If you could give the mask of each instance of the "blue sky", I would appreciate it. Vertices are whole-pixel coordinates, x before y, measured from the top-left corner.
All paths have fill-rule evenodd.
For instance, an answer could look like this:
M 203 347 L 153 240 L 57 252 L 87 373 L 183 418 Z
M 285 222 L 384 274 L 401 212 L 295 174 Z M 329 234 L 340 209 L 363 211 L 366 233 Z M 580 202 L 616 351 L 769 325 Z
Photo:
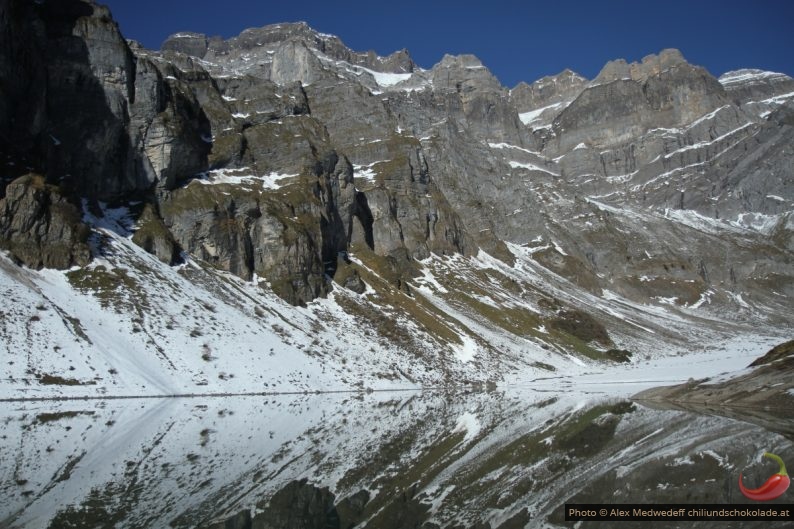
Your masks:
M 211 1 L 185 0 L 105 0 L 125 35 L 157 50 L 168 34 L 186 30 L 230 37 L 245 29 L 280 22 L 304 20 L 317 30 L 339 36 L 351 49 L 362 51 L 373 49 L 382 56 L 406 47 L 419 65 L 428 69 L 446 54 L 473 53 L 509 88 L 523 80 L 529 82 L 568 68 L 593 79 L 605 62 L 621 57 L 634 62 L 649 54 L 671 47 L 680 49 L 689 62 L 704 66 L 715 75 L 743 67 L 754 67 L 794 75 L 794 0 L 718 1 L 692 0 L 667 0 L 663 2 L 613 0 L 572 2 L 567 0 L 473 2 L 438 0 L 381 2 L 376 0 L 338 2 L 306 0 L 257 1 L 235 0 Z

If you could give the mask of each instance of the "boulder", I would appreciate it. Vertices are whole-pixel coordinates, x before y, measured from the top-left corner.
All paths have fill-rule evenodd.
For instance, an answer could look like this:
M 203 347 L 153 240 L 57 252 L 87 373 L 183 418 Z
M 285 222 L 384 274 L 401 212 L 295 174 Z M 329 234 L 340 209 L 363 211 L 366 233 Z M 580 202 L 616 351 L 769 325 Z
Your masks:
M 58 189 L 46 183 L 41 175 L 29 174 L 15 180 L 7 186 L 6 195 L 0 202 L 0 247 L 7 250 L 14 259 L 29 267 L 38 269 L 44 267 L 63 269 L 87 264 L 90 260 L 91 256 L 88 240 L 90 229 L 82 220 L 81 210 L 61 194 Z

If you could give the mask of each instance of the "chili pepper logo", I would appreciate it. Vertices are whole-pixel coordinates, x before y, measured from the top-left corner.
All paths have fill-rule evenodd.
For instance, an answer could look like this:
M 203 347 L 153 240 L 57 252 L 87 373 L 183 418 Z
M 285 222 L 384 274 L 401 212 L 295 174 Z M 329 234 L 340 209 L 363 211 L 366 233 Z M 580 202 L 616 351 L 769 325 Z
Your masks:
M 770 476 L 764 484 L 757 488 L 753 489 L 749 489 L 745 488 L 742 482 L 742 476 L 740 473 L 739 482 L 739 486 L 740 490 L 744 496 L 752 500 L 759 501 L 767 501 L 775 499 L 781 496 L 788 488 L 790 484 L 790 479 L 787 473 L 784 462 L 779 456 L 766 452 L 762 455 L 777 462 L 780 466 L 779 472 Z

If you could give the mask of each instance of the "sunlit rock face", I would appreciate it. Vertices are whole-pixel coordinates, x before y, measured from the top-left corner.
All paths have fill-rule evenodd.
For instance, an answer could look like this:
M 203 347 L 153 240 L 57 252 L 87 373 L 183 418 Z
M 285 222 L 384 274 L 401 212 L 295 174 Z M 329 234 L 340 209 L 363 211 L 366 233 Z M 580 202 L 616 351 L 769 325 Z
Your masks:
M 54 6 L 10 2 L 7 19 L 10 35 L 31 28 L 31 47 L 9 42 L 6 55 L 40 65 L 15 72 L 29 80 L 46 75 L 52 79 L 46 94 L 24 93 L 10 84 L 2 121 L 8 130 L 17 105 L 32 108 L 37 117 L 17 142 L 39 160 L 49 180 L 66 180 L 77 195 L 102 200 L 150 196 L 157 206 L 174 201 L 170 194 L 205 169 L 248 171 L 256 176 L 322 174 L 322 150 L 350 160 L 363 195 L 340 205 L 320 196 L 310 181 L 301 193 L 325 204 L 307 212 L 307 219 L 365 217 L 347 236 L 302 225 L 313 240 L 279 258 L 294 261 L 286 274 L 269 265 L 256 271 L 263 277 L 292 284 L 279 291 L 293 303 L 302 303 L 328 293 L 315 260 L 331 261 L 330 252 L 348 250 L 354 232 L 368 234 L 367 244 L 380 255 L 423 259 L 432 253 L 475 254 L 478 248 L 509 261 L 503 242 L 525 244 L 539 235 L 552 234 L 570 248 L 571 263 L 550 266 L 570 279 L 604 288 L 606 273 L 623 267 L 626 240 L 636 236 L 641 245 L 651 247 L 667 230 L 664 221 L 653 222 L 649 233 L 605 237 L 589 233 L 594 223 L 562 227 L 560 211 L 580 209 L 575 198 L 600 197 L 620 207 L 654 212 L 674 210 L 689 219 L 693 212 L 713 220 L 733 223 L 767 235 L 777 229 L 786 247 L 791 200 L 790 165 L 791 126 L 776 109 L 787 104 L 793 82 L 784 75 L 752 70 L 732 72 L 717 80 L 703 69 L 689 64 L 678 50 L 664 50 L 637 63 L 613 60 L 591 82 L 569 70 L 507 91 L 475 56 L 445 56 L 430 71 L 419 68 L 404 50 L 387 57 L 352 51 L 337 37 L 318 33 L 304 23 L 278 24 L 248 30 L 226 41 L 188 32 L 169 36 L 158 53 L 127 44 L 106 9 L 88 2 L 72 0 Z M 185 251 L 207 258 L 206 245 L 234 255 L 217 259 L 219 266 L 247 279 L 253 271 L 251 234 L 225 235 L 201 222 L 197 233 L 177 219 L 163 219 Z M 668 248 L 673 260 L 699 263 L 739 282 L 781 275 L 773 263 L 749 268 L 743 258 L 731 263 L 723 253 L 677 242 Z M 278 237 L 290 230 L 271 208 L 252 208 Z M 254 221 L 228 213 L 217 218 L 236 218 L 244 233 Z M 313 117 L 312 126 L 295 126 L 289 116 Z M 79 77 L 88 89 L 73 90 L 67 80 Z M 625 283 L 634 267 L 608 280 Z M 45 59 L 35 54 L 43 47 L 56 51 Z M 686 280 L 698 281 L 697 263 Z

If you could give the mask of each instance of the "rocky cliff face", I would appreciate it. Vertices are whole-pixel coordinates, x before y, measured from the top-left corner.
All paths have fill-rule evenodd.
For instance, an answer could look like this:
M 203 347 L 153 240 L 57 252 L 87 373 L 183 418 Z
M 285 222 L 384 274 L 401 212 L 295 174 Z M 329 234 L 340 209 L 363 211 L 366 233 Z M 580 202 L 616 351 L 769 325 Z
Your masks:
M 683 319 L 738 308 L 737 320 L 788 324 L 786 306 L 794 292 L 792 268 L 794 81 L 782 74 L 743 69 L 716 78 L 672 49 L 634 63 L 611 61 L 592 82 L 570 71 L 507 90 L 475 56 L 446 56 L 430 69 L 420 69 L 403 49 L 387 57 L 350 50 L 336 37 L 318 33 L 303 23 L 272 25 L 246 31 L 228 40 L 192 33 L 173 34 L 157 52 L 125 40 L 107 9 L 87 0 L 36 3 L 8 0 L 0 1 L 0 154 L 2 158 L 2 244 L 16 260 L 32 267 L 80 267 L 93 258 L 106 258 L 109 225 L 169 266 L 189 260 L 261 286 L 293 305 L 304 305 L 335 292 L 354 292 L 342 311 L 373 325 L 381 336 L 415 345 L 415 336 L 372 314 L 404 319 L 455 351 L 490 350 L 491 337 L 470 330 L 480 321 L 522 340 L 544 339 L 597 356 L 639 332 L 613 320 L 598 340 L 582 340 L 578 327 L 603 328 L 587 312 L 591 305 L 621 299 L 628 303 L 684 311 Z M 447 274 L 446 285 L 431 291 L 445 302 L 429 302 L 427 276 L 435 258 L 447 263 L 433 273 Z M 102 215 L 121 206 L 132 217 L 127 225 Z M 552 324 L 582 309 L 583 316 L 566 327 Z M 463 263 L 488 263 L 488 274 Z M 482 293 L 469 295 L 472 283 L 480 281 Z M 13 179 L 32 171 L 43 176 Z

